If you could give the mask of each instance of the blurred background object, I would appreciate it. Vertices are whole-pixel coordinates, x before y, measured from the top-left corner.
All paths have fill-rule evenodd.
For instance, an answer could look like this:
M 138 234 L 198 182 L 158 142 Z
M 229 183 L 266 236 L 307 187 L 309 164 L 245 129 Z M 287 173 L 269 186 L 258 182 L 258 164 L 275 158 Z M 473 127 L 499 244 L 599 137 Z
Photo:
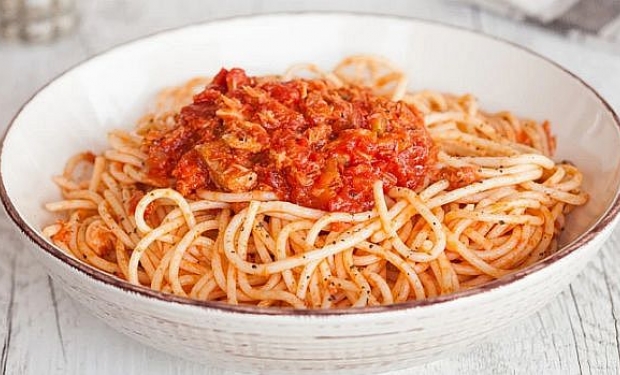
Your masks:
M 482 8 L 519 20 L 525 20 L 575 37 L 598 38 L 614 43 L 620 43 L 620 0 L 465 0 L 468 2 L 478 5 Z
M 0 0 L 0 35 L 3 39 L 14 40 L 20 40 L 28 42 L 41 42 L 50 41 L 56 39 L 60 36 L 66 34 L 74 29 L 77 23 L 77 13 L 75 0 Z

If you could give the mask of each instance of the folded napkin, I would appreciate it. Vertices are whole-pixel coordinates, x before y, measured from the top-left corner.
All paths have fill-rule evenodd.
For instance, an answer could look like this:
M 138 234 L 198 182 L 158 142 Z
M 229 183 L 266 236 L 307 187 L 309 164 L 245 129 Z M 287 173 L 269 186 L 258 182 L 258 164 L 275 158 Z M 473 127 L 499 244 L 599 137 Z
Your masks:
M 576 31 L 594 35 L 600 38 L 620 43 L 620 0 L 464 0 L 470 3 L 474 3 L 485 9 L 514 18 L 527 20 L 557 31 L 569 33 Z

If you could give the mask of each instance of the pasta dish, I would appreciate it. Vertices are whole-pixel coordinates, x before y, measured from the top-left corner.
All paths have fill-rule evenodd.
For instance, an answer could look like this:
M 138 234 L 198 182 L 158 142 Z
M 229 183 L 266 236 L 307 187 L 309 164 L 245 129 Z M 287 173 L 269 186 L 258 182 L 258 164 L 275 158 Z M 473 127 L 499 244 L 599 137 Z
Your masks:
M 430 91 L 408 92 L 406 75 L 380 57 L 350 56 L 328 73 L 311 64 L 294 65 L 280 76 L 251 76 L 240 68 L 223 69 L 211 79 L 195 78 L 180 86 L 162 90 L 149 113 L 141 118 L 133 131 L 115 130 L 108 135 L 109 148 L 101 153 L 83 152 L 71 158 L 55 181 L 62 193 L 62 200 L 46 204 L 47 210 L 59 213 L 58 220 L 42 230 L 53 243 L 82 261 L 134 284 L 195 299 L 262 306 L 327 309 L 390 304 L 428 298 L 479 286 L 535 263 L 556 251 L 566 214 L 587 202 L 587 194 L 581 190 L 582 174 L 572 163 L 551 160 L 556 146 L 549 123 L 520 118 L 509 112 L 490 113 L 480 109 L 475 97 Z

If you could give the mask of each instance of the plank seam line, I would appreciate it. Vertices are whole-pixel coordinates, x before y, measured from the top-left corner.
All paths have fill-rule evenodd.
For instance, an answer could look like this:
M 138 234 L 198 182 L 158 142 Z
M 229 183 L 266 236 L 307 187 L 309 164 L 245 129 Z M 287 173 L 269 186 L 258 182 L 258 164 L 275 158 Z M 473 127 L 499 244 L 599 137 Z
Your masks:
M 560 359 L 559 351 L 552 337 L 547 331 L 543 320 L 540 311 L 537 311 L 536 314 L 535 314 L 541 327 L 540 331 L 543 337 L 547 337 L 551 339 L 552 340 L 556 356 Z M 551 361 L 547 352 L 545 349 L 544 354 L 545 359 L 547 362 L 551 362 Z
M 564 304 L 564 308 L 567 315 L 569 324 L 573 338 L 576 356 L 579 367 L 579 371 L 581 375 L 583 375 L 583 365 L 580 356 L 580 354 L 578 346 L 577 338 L 574 326 L 571 317 L 570 313 L 568 312 L 568 308 L 566 304 Z M 574 297 L 572 297 L 573 302 L 574 304 Z M 572 293 L 572 287 L 571 289 L 571 295 Z
M 615 310 L 614 299 L 612 294 L 609 274 L 605 263 L 603 260 L 602 265 L 603 271 L 606 288 L 610 299 L 611 307 L 611 314 L 614 321 L 615 339 L 618 356 L 620 359 L 620 335 L 618 327 L 619 320 Z
M 582 316 L 578 306 L 572 285 L 570 285 L 569 288 L 573 305 L 575 309 L 577 316 L 578 317 L 582 335 L 584 340 L 584 344 L 586 352 L 590 351 L 588 346 L 589 346 L 587 342 L 587 338 L 584 325 Z M 589 371 L 587 372 L 592 373 L 591 365 L 590 364 L 589 358 L 590 357 L 586 356 L 586 361 L 585 361 Z
M 50 290 L 54 311 L 56 328 L 61 347 L 62 357 L 63 355 L 63 360 L 66 366 L 66 355 L 65 344 L 59 320 L 59 316 L 56 296 L 55 289 L 50 276 L 48 276 L 48 285 Z
M 9 302 L 7 308 L 6 314 L 7 318 L 7 329 L 6 336 L 4 341 L 2 350 L 2 354 L 0 358 L 0 368 L 2 369 L 1 373 L 6 375 L 7 364 L 11 341 L 12 331 L 13 312 L 15 291 L 16 283 L 16 269 L 17 261 L 16 263 L 17 256 L 14 254 L 11 264 L 12 275 L 11 276 L 11 284 L 9 296 Z

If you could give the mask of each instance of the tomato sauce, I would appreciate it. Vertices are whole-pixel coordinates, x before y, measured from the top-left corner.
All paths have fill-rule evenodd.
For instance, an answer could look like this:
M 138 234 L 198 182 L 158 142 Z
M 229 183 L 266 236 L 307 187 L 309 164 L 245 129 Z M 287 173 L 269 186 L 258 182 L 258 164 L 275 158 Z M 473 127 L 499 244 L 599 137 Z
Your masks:
M 190 195 L 198 189 L 208 189 L 231 192 L 258 190 L 275 191 L 281 199 L 305 206 L 330 211 L 359 212 L 373 208 L 372 183 L 382 179 L 386 191 L 395 186 L 421 190 L 440 175 L 435 166 L 437 150 L 424 126 L 422 116 L 414 107 L 403 102 L 395 102 L 373 94 L 369 89 L 355 86 L 337 87 L 322 79 L 296 79 L 284 82 L 258 77 L 250 77 L 240 68 L 222 69 L 205 89 L 194 97 L 193 103 L 183 108 L 177 116 L 175 128 L 147 135 L 146 147 L 148 151 L 147 167 L 150 178 L 172 185 L 185 196 Z

